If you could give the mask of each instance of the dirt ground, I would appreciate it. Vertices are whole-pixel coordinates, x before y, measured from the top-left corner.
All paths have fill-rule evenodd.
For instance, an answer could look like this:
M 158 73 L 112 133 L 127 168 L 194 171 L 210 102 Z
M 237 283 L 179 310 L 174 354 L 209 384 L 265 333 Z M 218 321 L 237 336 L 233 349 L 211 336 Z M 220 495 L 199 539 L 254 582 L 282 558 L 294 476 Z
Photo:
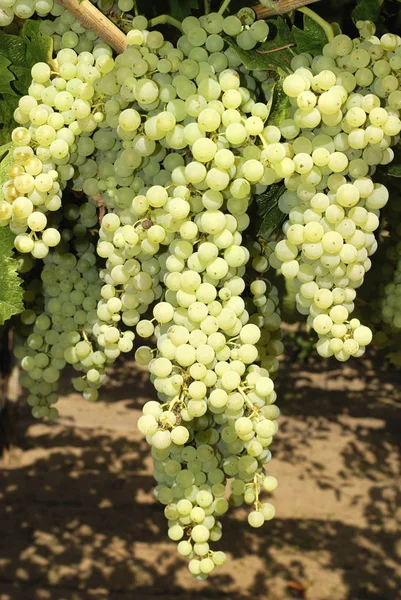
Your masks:
M 148 450 L 135 425 L 142 405 L 152 394 L 144 371 L 139 371 L 131 364 L 118 366 L 96 405 L 84 402 L 66 383 L 59 405 L 61 416 L 54 424 L 33 421 L 25 407 L 20 412 L 14 450 L 4 459 L 0 476 L 0 600 L 284 600 L 301 597 L 310 600 L 396 600 L 401 598 L 401 484 L 399 455 L 401 422 L 401 376 L 367 360 L 343 366 L 332 362 L 292 367 L 293 359 L 285 359 L 277 382 L 282 416 L 269 471 L 280 480 L 274 499 L 278 516 L 255 533 L 248 528 L 244 509 L 232 510 L 223 521 L 224 536 L 220 547 L 229 553 L 228 563 L 206 582 L 198 583 L 190 577 L 184 560 L 177 556 L 174 543 L 167 540 L 163 510 L 152 497 L 152 468 Z

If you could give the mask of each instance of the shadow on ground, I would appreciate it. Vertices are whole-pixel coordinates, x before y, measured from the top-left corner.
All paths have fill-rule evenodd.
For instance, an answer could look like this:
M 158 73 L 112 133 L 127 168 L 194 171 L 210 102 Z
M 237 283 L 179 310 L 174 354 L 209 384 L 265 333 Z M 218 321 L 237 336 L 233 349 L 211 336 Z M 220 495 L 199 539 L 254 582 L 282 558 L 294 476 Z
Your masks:
M 61 404 L 61 417 L 56 424 L 34 423 L 26 409 L 21 409 L 14 451 L 5 458 L 0 477 L 0 600 L 202 600 L 217 598 L 224 600 L 285 600 L 296 597 L 317 600 L 394 600 L 399 599 L 401 546 L 400 535 L 401 501 L 399 463 L 401 412 L 400 376 L 392 371 L 383 373 L 375 361 L 349 366 L 318 363 L 294 370 L 289 359 L 283 364 L 278 381 L 280 402 L 284 415 L 281 430 L 272 448 L 274 457 L 286 469 L 284 477 L 290 491 L 277 506 L 279 516 L 261 530 L 250 532 L 243 509 L 232 512 L 224 521 L 224 535 L 221 547 L 230 550 L 230 562 L 206 583 L 194 583 L 167 537 L 163 509 L 153 501 L 151 467 L 147 446 L 134 428 L 140 407 L 152 394 L 143 371 L 138 372 L 131 364 L 118 363 L 97 405 L 86 405 L 66 387 Z M 290 483 L 296 479 L 298 483 L 295 492 Z

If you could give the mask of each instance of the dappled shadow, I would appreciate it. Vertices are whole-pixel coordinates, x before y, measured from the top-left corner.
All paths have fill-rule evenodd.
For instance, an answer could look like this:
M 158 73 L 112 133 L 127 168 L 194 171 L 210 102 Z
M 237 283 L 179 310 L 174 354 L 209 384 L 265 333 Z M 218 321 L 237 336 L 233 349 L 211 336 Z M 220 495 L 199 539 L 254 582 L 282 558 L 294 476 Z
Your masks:
M 401 497 L 398 465 L 400 408 L 399 373 L 383 372 L 371 361 L 346 365 L 318 363 L 295 369 L 287 358 L 278 377 L 279 402 L 283 412 L 280 431 L 272 447 L 274 475 L 283 470 L 281 504 L 278 487 L 276 503 L 278 516 L 261 530 L 250 531 L 246 523 L 246 511 L 239 508 L 223 519 L 224 535 L 219 547 L 230 551 L 229 562 L 206 582 L 195 582 L 187 572 L 186 561 L 177 555 L 174 544 L 167 539 L 163 508 L 153 500 L 150 451 L 134 425 L 141 406 L 152 393 L 144 371 L 139 372 L 130 364 L 120 363 L 102 391 L 98 405 L 84 404 L 65 382 L 60 418 L 55 424 L 34 424 L 27 409 L 21 409 L 16 438 L 18 447 L 0 476 L 0 514 L 4 515 L 0 545 L 0 600 L 9 600 L 197 600 L 288 600 L 295 597 L 310 600 L 396 600 L 399 594 L 401 552 L 399 518 Z

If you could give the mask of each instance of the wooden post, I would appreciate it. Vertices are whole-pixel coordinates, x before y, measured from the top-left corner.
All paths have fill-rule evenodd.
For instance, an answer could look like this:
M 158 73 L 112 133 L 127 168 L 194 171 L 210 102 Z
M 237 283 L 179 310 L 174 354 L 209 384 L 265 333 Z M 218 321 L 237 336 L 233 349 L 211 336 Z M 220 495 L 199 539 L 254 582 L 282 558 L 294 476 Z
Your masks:
M 93 4 L 88 0 L 54 0 L 60 5 L 76 17 L 84 27 L 95 32 L 118 53 L 122 53 L 127 44 L 125 34 L 113 23 Z

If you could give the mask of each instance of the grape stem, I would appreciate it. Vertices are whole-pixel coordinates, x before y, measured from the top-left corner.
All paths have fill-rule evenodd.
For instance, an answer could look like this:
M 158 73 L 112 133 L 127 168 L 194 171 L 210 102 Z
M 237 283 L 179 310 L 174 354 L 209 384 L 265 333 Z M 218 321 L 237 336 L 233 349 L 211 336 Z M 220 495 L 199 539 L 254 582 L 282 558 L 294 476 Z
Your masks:
M 246 404 L 250 410 L 254 413 L 258 413 L 258 411 L 257 409 L 249 399 L 246 393 L 244 393 L 243 388 L 239 387 L 237 389 L 242 396 Z
M 88 0 L 56 0 L 57 3 L 77 18 L 86 30 L 88 29 L 97 33 L 102 40 L 108 44 L 118 53 L 123 52 L 127 44 L 125 34 L 115 25 L 93 4 Z
M 292 11 L 309 4 L 319 1 L 320 0 L 278 0 L 275 2 L 270 2 L 268 7 L 261 4 L 252 7 L 252 8 L 256 14 L 258 19 L 264 19 L 270 16 L 276 16 L 280 14 L 284 14 Z
M 224 0 L 223 3 L 218 11 L 218 14 L 223 15 L 224 12 L 226 11 L 230 4 L 231 0 Z
M 255 501 L 254 506 L 255 504 L 255 510 L 259 510 L 258 509 L 261 505 L 260 501 L 259 503 L 259 499 L 260 485 L 258 479 L 259 474 L 257 473 L 255 473 L 253 484 L 254 488 L 255 496 Z
M 298 11 L 306 15 L 315 21 L 324 31 L 329 42 L 333 40 L 335 36 L 333 29 L 330 23 L 329 23 L 314 11 L 304 6 L 299 8 L 298 7 Z
M 170 15 L 165 14 L 154 18 L 149 21 L 148 26 L 151 27 L 156 27 L 156 26 L 165 24 L 173 26 L 179 30 L 180 31 L 182 31 L 182 27 L 180 22 L 176 19 L 170 16 Z

